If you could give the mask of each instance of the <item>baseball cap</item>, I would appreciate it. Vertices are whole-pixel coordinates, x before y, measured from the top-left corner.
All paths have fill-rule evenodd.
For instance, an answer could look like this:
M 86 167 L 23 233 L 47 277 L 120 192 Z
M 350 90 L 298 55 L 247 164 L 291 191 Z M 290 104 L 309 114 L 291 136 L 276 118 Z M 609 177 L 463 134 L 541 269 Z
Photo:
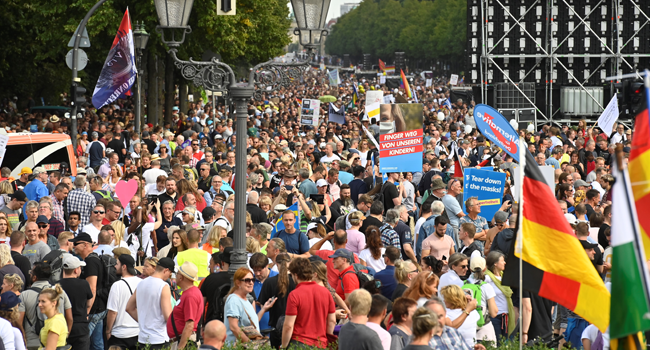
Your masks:
M 233 247 L 227 247 L 223 249 L 223 250 L 219 255 L 219 259 L 223 262 L 225 262 L 229 264 L 231 263 L 231 256 L 233 249 Z
M 20 172 L 19 175 L 20 176 L 24 174 L 32 174 L 32 169 L 28 167 L 23 167 Z
M 129 249 L 125 247 L 118 247 L 112 250 L 114 257 L 118 258 L 122 255 L 127 254 L 125 255 L 130 255 L 131 253 Z
M 62 265 L 64 269 L 75 269 L 79 267 L 86 266 L 86 264 L 84 261 L 80 260 L 76 257 L 71 254 L 64 254 Z
M 580 242 L 583 248 L 586 249 L 593 249 L 599 246 L 598 245 L 597 243 L 591 243 L 586 240 L 580 240 Z
M 175 270 L 175 265 L 174 261 L 170 258 L 166 257 L 162 258 L 158 261 L 158 266 L 168 269 L 172 272 L 176 271 Z
M 353 257 L 352 252 L 344 248 L 339 248 L 341 249 L 337 249 L 333 255 L 329 256 L 329 258 L 335 259 L 333 258 L 343 257 L 347 259 L 348 261 L 352 261 Z
M 576 189 L 582 186 L 586 187 L 590 186 L 587 182 L 581 179 L 574 181 L 574 188 L 576 188 Z
M 49 221 L 46 216 L 42 215 L 39 215 L 37 218 L 36 222 L 37 224 L 44 223 L 49 224 Z
M 319 256 L 317 255 L 312 255 L 307 259 L 311 262 L 321 262 L 325 264 L 327 263 L 327 261 Z
M 274 207 L 274 211 L 277 213 L 283 212 L 288 209 L 287 208 L 286 205 L 282 204 L 279 204 Z
M 205 221 L 206 220 L 210 218 L 216 214 L 216 210 L 210 206 L 207 207 L 202 210 L 202 217 Z
M 214 139 L 223 139 L 223 136 L 220 134 L 216 134 L 214 137 Z
M 150 136 L 148 131 L 142 131 L 142 137 L 148 137 Z
M 328 185 L 327 181 L 323 179 L 319 179 L 316 183 L 317 187 L 321 187 L 328 186 Z
M 575 225 L 577 224 L 577 220 L 575 216 L 573 214 L 569 213 L 565 214 L 564 215 L 564 216 L 570 225 Z
M 137 275 L 137 273 L 135 269 L 135 261 L 133 257 L 129 254 L 123 254 L 118 257 L 118 259 L 121 264 L 126 266 L 129 273 L 129 274 L 133 275 Z
M 501 223 L 501 224 L 506 222 L 508 218 L 508 214 L 506 212 L 502 211 L 497 211 L 494 216 L 495 223 Z
M 8 196 L 12 199 L 16 199 L 19 201 L 26 201 L 27 199 L 27 198 L 24 192 L 20 190 L 18 190 Z
M 313 229 L 317 229 L 318 225 L 316 224 L 318 223 L 313 222 L 309 223 L 306 229 L 306 231 L 309 231 Z
M 81 167 L 77 167 L 77 174 L 87 174 L 87 170 L 86 172 L 85 168 Z
M 35 167 L 33 170 L 33 174 L 37 175 L 38 174 L 45 173 L 47 172 L 45 168 L 43 167 Z
M 483 257 L 479 256 L 475 256 L 471 258 L 470 265 L 470 269 L 471 271 L 475 271 L 476 269 L 480 269 L 481 271 L 486 268 L 486 261 Z
M 92 244 L 93 242 L 92 238 L 91 237 L 88 233 L 82 232 L 72 239 L 69 240 L 69 242 L 73 242 L 75 245 L 80 242 L 87 242 Z
M 7 292 L 0 294 L 0 311 L 10 311 L 20 303 L 20 299 L 19 298 L 15 293 L 11 291 L 7 291 Z

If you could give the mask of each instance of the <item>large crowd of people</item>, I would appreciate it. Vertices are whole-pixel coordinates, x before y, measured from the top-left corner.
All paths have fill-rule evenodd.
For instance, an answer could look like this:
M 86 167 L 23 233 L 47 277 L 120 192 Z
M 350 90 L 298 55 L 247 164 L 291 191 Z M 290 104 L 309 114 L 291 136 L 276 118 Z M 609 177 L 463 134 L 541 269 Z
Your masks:
M 409 350 L 484 349 L 487 343 L 500 344 L 520 336 L 524 342 L 548 341 L 552 334 L 563 334 L 575 349 L 606 337 L 577 314 L 525 290 L 522 299 L 501 281 L 513 240 L 517 214 L 517 198 L 513 198 L 513 159 L 488 142 L 476 129 L 472 116 L 474 101 L 453 100 L 446 80 L 427 81 L 416 75 L 410 84 L 423 108 L 423 158 L 421 171 L 380 174 L 377 145 L 381 122 L 364 114 L 364 92 L 378 90 L 397 96 L 406 93 L 369 79 L 345 75 L 338 87 L 327 86 L 324 72 L 313 70 L 290 86 L 249 103 L 246 130 L 236 130 L 230 108 L 197 98 L 181 111 L 177 102 L 171 119 L 159 125 L 143 124 L 141 132 L 135 132 L 132 100 L 123 100 L 96 110 L 88 107 L 79 123 L 75 163 L 51 172 L 40 166 L 22 168 L 17 178 L 10 177 L 11 169 L 2 168 L 0 183 L 0 348 L 7 349 L 187 349 L 199 344 L 203 350 L 241 342 L 251 349 L 268 343 L 275 348 L 309 346 L 324 348 L 338 341 L 338 349 Z M 612 176 L 609 171 L 615 144 L 630 145 L 631 133 L 620 123 L 612 134 L 598 130 L 581 121 L 578 125 L 547 125 L 520 130 L 538 164 L 554 167 L 557 201 L 599 274 L 609 283 Z M 460 167 L 487 167 L 506 173 L 508 181 L 499 211 L 489 220 L 482 216 L 478 198 L 463 199 L 463 178 L 455 177 L 452 147 L 457 147 Z M 71 132 L 68 120 L 47 114 L 22 112 L 14 100 L 7 100 L 0 112 L 0 126 L 10 132 Z M 321 104 L 320 123 L 313 126 L 300 124 L 300 102 L 334 94 L 337 107 L 347 106 L 345 124 L 328 122 L 328 104 Z M 234 211 L 246 211 L 246 267 L 232 268 Z M 246 174 L 236 174 L 235 147 L 246 139 Z M 137 179 L 138 189 L 128 200 L 118 197 L 117 182 Z M 235 208 L 234 180 L 246 182 L 246 208 Z M 71 176 L 69 166 L 76 167 L 76 176 Z M 297 203 L 297 214 L 289 208 Z

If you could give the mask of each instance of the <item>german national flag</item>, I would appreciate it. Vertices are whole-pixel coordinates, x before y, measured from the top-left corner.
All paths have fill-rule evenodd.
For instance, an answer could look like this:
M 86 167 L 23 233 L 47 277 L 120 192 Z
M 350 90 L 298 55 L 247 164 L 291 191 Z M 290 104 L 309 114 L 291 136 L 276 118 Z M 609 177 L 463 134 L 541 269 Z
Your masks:
M 604 332 L 609 324 L 610 295 L 603 282 L 563 214 L 550 188 L 546 183 L 532 155 L 526 151 L 526 161 L 522 196 L 523 204 L 520 209 L 523 244 L 522 253 L 516 252 L 514 245 L 511 251 L 524 260 L 523 269 L 523 288 L 536 293 L 542 297 L 556 302 L 573 311 Z M 515 269 L 509 261 L 502 283 L 515 287 L 519 286 L 518 265 Z
M 637 210 L 639 214 L 650 208 L 650 141 L 650 131 L 648 111 L 646 108 L 636 117 L 634 134 L 632 140 L 632 147 L 629 157 L 629 174 L 633 193 Z M 644 248 L 646 257 L 650 257 L 650 215 L 638 215 L 639 224 L 641 229 Z

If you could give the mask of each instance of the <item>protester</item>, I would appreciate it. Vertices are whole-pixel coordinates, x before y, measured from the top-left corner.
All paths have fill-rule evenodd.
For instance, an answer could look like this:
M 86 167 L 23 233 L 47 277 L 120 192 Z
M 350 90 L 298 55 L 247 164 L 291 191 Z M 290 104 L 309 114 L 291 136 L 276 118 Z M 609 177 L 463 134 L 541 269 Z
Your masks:
M 341 327 L 338 340 L 339 350 L 357 349 L 368 350 L 382 350 L 383 348 L 381 341 L 375 332 L 366 325 L 368 321 L 368 314 L 370 311 L 372 303 L 372 297 L 369 292 L 364 289 L 358 289 L 349 294 L 347 302 L 350 308 L 350 321 Z
M 412 299 L 400 297 L 393 301 L 392 314 L 393 325 L 390 327 L 389 332 L 391 336 L 391 341 L 390 350 L 401 350 L 407 346 L 410 343 L 412 334 L 412 323 L 413 319 L 412 317 L 418 307 L 416 301 Z
M 424 350 L 431 349 L 429 345 L 431 339 L 438 328 L 442 328 L 438 321 L 438 317 L 430 310 L 424 307 L 420 307 L 413 313 L 412 320 L 413 338 L 409 344 L 403 349 L 408 350 Z
M 88 281 L 78 278 L 81 274 L 82 267 L 86 266 L 85 262 L 78 259 L 70 254 L 65 254 L 62 261 L 63 277 L 58 283 L 70 299 L 73 321 L 72 326 L 67 339 L 67 344 L 76 349 L 89 349 L 90 344 L 90 340 L 88 324 L 88 302 L 94 297 Z
M 39 339 L 40 343 L 43 344 L 42 349 L 48 349 L 57 348 L 65 346 L 69 328 L 64 317 L 59 311 L 59 305 L 63 291 L 60 285 L 57 285 L 53 288 L 47 288 L 42 290 L 39 294 L 38 298 L 39 310 L 46 318 L 43 327 L 40 332 Z
M 119 346 L 125 349 L 135 348 L 138 341 L 139 325 L 126 311 L 127 303 L 134 291 L 136 291 L 141 280 L 137 275 L 135 268 L 135 259 L 129 254 L 123 254 L 117 257 L 116 268 L 116 274 L 122 278 L 119 282 L 113 284 L 109 293 L 107 304 L 106 331 L 107 347 L 114 346 Z

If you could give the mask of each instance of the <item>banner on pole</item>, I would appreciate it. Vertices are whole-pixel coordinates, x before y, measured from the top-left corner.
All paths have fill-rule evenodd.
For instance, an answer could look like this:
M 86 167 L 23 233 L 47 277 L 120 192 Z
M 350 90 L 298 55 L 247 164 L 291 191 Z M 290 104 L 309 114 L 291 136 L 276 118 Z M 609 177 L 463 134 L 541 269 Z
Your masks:
M 423 119 L 423 104 L 380 104 L 380 135 L 379 139 L 380 145 L 380 172 L 384 173 L 395 172 L 406 172 L 421 171 L 422 167 L 423 137 L 423 131 L 422 127 Z
M 340 83 L 339 75 L 338 73 L 338 69 L 334 69 L 328 73 L 329 78 L 330 86 L 338 86 Z
M 124 98 L 129 94 L 132 86 L 135 81 L 137 73 L 135 62 L 135 53 L 133 35 L 128 8 L 127 8 L 121 22 L 111 48 L 105 61 L 95 88 L 93 93 L 92 100 L 93 106 L 98 109 L 106 105 L 114 102 L 120 98 Z
M 301 111 L 300 115 L 301 125 L 310 125 L 316 127 L 318 126 L 319 119 L 320 105 L 320 100 L 316 99 L 303 99 L 302 102 Z
M 476 126 L 480 133 L 486 137 L 491 142 L 495 144 L 512 156 L 515 161 L 519 162 L 519 154 L 518 150 L 519 144 L 517 131 L 513 128 L 504 116 L 495 109 L 485 104 L 479 104 L 475 106 L 473 114 Z

